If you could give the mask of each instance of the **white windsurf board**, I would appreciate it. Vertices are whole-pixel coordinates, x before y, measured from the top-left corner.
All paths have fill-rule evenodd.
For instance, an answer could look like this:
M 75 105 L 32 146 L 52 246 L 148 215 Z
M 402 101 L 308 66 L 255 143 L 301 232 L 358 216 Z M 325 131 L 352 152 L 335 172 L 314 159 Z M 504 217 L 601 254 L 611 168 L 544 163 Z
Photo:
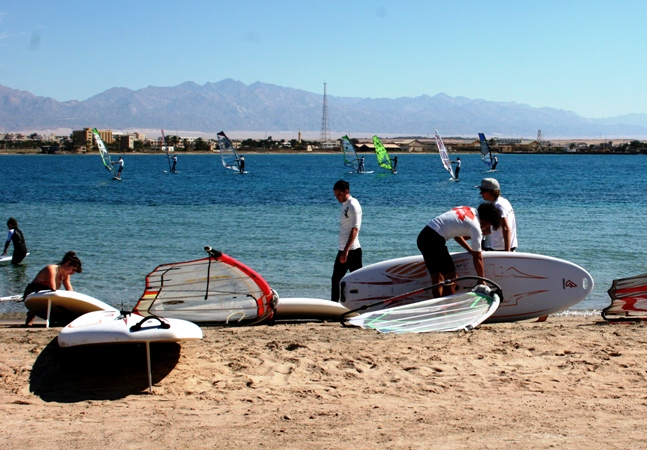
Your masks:
M 53 291 L 41 291 L 30 294 L 25 300 L 25 304 L 28 310 L 40 317 L 46 320 L 48 327 L 50 322 L 65 325 L 77 318 L 89 312 L 106 310 L 109 311 L 118 311 L 117 309 L 99 300 L 87 295 L 75 291 L 57 290 Z
M 145 343 L 148 371 L 149 392 L 152 392 L 152 375 L 150 349 L 150 342 L 178 342 L 188 340 L 202 339 L 203 335 L 202 330 L 194 323 L 179 319 L 166 319 L 153 316 L 145 317 L 135 313 L 122 313 L 118 311 L 95 311 L 86 314 L 74 320 L 61 330 L 58 337 L 59 346 L 66 347 L 85 345 L 128 343 L 132 344 Z
M 486 322 L 506 322 L 536 318 L 565 310 L 583 300 L 592 291 L 594 283 L 590 273 L 577 265 L 561 259 L 535 254 L 516 252 L 483 252 L 485 271 L 485 278 L 492 280 L 501 287 L 503 296 L 500 306 Z M 346 275 L 341 282 L 341 303 L 351 310 L 402 294 L 416 290 L 432 284 L 421 255 L 417 255 L 380 262 L 367 266 Z M 455 265 L 457 277 L 475 275 L 472 256 L 468 253 L 453 253 L 452 257 Z M 425 293 L 409 297 L 398 304 L 411 303 L 428 299 L 429 295 Z M 460 293 L 472 289 L 474 282 L 464 281 L 459 283 L 456 292 Z
M 175 342 L 194 339 L 201 339 L 203 335 L 200 327 L 191 322 L 180 319 L 162 319 L 155 316 L 150 316 L 142 323 L 145 317 L 135 313 L 124 313 L 114 310 L 112 311 L 95 311 L 82 315 L 64 327 L 59 333 L 58 342 L 61 347 L 69 347 L 83 345 L 126 343 L 166 342 Z M 140 327 L 133 327 L 141 323 Z
M 4 256 L 0 256 L 0 264 L 9 263 L 11 263 L 12 257 L 12 255 L 6 255 Z M 25 259 L 28 255 L 29 256 L 30 252 L 25 255 Z
M 340 303 L 329 300 L 310 298 L 280 298 L 274 316 L 274 320 L 340 320 L 341 316 L 350 310 Z

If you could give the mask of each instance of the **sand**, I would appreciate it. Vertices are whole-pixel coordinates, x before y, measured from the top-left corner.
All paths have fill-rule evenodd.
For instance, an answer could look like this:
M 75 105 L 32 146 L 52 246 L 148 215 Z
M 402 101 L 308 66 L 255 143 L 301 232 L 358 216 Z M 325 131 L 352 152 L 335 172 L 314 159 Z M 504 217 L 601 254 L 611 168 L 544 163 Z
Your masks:
M 237 328 L 205 327 L 203 341 L 152 345 L 154 393 L 148 394 L 144 347 L 130 345 L 59 348 L 55 340 L 59 329 L 27 328 L 4 324 L 0 328 L 0 448 L 107 448 L 132 449 L 191 448 L 388 448 L 582 448 L 592 445 L 603 448 L 630 448 L 647 438 L 644 420 L 647 415 L 647 328 L 641 324 L 606 324 L 597 316 L 580 317 L 551 317 L 546 323 L 526 322 L 484 325 L 471 332 L 408 335 L 387 335 L 332 323 L 307 323 Z

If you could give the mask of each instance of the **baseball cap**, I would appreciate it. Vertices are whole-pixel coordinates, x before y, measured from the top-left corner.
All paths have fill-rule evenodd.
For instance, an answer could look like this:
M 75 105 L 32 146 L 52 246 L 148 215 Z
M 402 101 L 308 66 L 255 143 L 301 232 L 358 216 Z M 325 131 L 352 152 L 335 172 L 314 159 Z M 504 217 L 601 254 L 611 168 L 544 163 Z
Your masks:
M 495 190 L 500 190 L 500 186 L 497 180 L 493 178 L 486 178 L 482 179 L 481 184 L 477 186 L 474 187 L 480 189 Z

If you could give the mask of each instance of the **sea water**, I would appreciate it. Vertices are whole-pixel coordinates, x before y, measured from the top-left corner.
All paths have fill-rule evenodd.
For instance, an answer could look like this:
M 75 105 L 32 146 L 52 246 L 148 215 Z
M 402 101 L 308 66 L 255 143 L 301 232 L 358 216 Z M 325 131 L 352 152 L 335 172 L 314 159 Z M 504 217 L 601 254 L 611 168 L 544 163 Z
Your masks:
M 490 174 L 478 155 L 463 155 L 459 182 L 451 182 L 437 154 L 401 154 L 396 175 L 380 169 L 369 154 L 365 166 L 372 174 L 349 173 L 340 155 L 302 154 L 279 155 L 245 154 L 247 175 L 240 175 L 224 169 L 217 154 L 199 155 L 178 154 L 178 173 L 169 173 L 166 155 L 126 155 L 122 181 L 112 180 L 97 155 L 0 155 L 2 180 L 1 221 L 16 217 L 31 253 L 22 266 L 0 266 L 0 296 L 19 294 L 44 265 L 58 262 L 67 250 L 74 250 L 83 262 L 83 273 L 71 277 L 74 289 L 118 307 L 132 308 L 144 290 L 145 276 L 159 264 L 203 258 L 205 244 L 220 250 L 258 271 L 282 297 L 329 298 L 330 278 L 337 249 L 340 207 L 333 194 L 332 185 L 340 178 L 350 181 L 351 194 L 359 200 L 364 211 L 360 237 L 365 265 L 397 257 L 419 254 L 415 243 L 418 233 L 430 219 L 458 205 L 477 206 L 482 200 L 476 185 L 485 177 L 496 177 L 516 212 L 519 250 L 565 259 L 586 268 L 596 281 L 593 293 L 573 308 L 581 310 L 600 309 L 609 303 L 607 292 L 613 279 L 647 272 L 647 244 L 644 215 L 647 204 L 647 156 L 638 155 L 500 155 L 498 171 Z M 0 312 L 24 311 L 23 304 L 0 302 Z M 450 251 L 462 250 L 451 240 Z

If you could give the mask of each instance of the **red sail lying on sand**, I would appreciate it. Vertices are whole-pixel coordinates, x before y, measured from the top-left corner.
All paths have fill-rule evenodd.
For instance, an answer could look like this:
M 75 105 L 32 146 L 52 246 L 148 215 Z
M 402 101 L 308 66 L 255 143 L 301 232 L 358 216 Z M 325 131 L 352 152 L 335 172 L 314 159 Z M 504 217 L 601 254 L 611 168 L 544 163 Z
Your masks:
M 614 280 L 611 287 L 608 292 L 611 298 L 611 304 L 601 312 L 603 318 L 610 321 L 643 320 L 647 320 L 647 274 L 644 274 L 622 279 Z
M 133 311 L 144 316 L 151 315 L 188 320 L 194 322 L 205 322 L 227 324 L 257 323 L 269 319 L 273 316 L 278 300 L 278 296 L 258 273 L 236 260 L 209 247 L 204 247 L 210 257 L 197 260 L 160 265 L 146 277 L 146 288 Z

